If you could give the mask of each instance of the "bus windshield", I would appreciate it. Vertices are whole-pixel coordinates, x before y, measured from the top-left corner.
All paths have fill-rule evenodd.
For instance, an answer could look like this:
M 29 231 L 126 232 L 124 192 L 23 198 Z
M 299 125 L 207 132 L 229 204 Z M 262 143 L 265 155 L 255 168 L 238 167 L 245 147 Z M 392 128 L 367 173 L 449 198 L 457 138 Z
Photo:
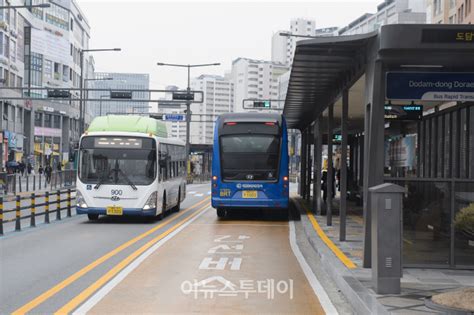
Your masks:
M 264 180 L 273 181 L 278 178 L 278 168 L 280 141 L 279 136 L 259 134 L 235 134 L 220 136 L 221 146 L 221 154 L 222 176 L 224 180 Z
M 149 185 L 156 179 L 156 144 L 154 139 L 121 136 L 117 137 L 95 137 L 91 136 L 82 138 L 80 149 L 80 162 L 79 177 L 81 181 L 87 184 L 96 184 L 97 189 L 100 185 L 107 184 L 133 185 Z

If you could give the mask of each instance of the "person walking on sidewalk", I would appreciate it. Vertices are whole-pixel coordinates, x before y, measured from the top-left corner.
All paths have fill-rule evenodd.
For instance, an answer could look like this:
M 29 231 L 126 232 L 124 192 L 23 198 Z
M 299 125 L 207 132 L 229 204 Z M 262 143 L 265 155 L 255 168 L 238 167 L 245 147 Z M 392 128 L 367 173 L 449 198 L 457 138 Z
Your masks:
M 46 182 L 49 183 L 51 182 L 52 168 L 49 163 L 48 165 L 47 163 L 47 167 L 46 165 L 44 172 L 45 170 Z

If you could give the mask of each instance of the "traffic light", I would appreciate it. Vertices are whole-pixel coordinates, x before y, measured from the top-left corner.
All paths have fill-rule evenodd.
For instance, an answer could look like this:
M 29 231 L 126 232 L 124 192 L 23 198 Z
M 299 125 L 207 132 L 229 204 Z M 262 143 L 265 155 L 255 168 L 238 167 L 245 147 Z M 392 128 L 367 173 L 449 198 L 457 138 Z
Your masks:
M 260 108 L 269 109 L 271 108 L 271 104 L 269 100 L 264 100 L 266 101 L 254 101 L 254 108 Z
M 71 97 L 71 93 L 69 91 L 65 90 L 54 89 L 52 90 L 48 90 L 47 93 L 47 97 L 50 98 L 69 98 Z
M 111 91 L 110 94 L 110 98 L 113 99 L 132 99 L 132 92 L 130 91 Z

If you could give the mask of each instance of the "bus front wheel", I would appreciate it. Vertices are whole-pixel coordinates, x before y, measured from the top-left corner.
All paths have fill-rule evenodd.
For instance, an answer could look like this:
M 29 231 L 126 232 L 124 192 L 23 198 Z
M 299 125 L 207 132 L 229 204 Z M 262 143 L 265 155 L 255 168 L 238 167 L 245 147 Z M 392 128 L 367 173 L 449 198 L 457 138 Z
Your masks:
M 225 218 L 227 214 L 227 211 L 226 210 L 222 208 L 218 208 L 217 211 L 217 216 L 220 218 Z
M 87 215 L 89 220 L 93 221 L 98 220 L 99 216 L 99 214 L 89 214 Z

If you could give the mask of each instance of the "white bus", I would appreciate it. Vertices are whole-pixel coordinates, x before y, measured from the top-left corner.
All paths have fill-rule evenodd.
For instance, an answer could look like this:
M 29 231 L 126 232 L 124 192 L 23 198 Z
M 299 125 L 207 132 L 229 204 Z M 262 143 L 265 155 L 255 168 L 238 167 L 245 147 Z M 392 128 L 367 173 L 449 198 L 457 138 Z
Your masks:
M 154 216 L 161 219 L 166 211 L 171 210 L 179 211 L 181 203 L 186 195 L 186 163 L 185 146 L 182 141 L 167 138 L 166 126 L 161 122 L 152 118 L 138 116 L 116 115 L 110 115 L 95 118 L 87 131 L 80 139 L 79 150 L 76 208 L 77 214 L 87 214 L 90 220 L 97 220 L 99 215 L 128 216 Z

